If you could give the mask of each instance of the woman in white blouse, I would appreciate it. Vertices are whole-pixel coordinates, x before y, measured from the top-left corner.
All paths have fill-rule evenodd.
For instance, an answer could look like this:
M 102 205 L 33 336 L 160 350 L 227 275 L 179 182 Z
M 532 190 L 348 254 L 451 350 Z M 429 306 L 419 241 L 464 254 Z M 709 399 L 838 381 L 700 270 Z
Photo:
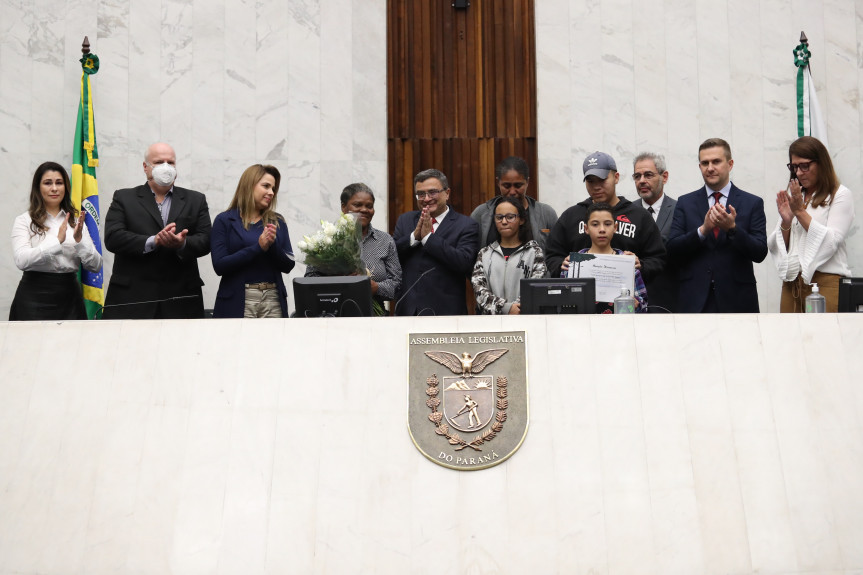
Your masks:
M 826 300 L 826 312 L 837 312 L 838 302 L 839 278 L 852 275 L 848 263 L 845 240 L 855 216 L 853 198 L 849 189 L 840 184 L 828 152 L 824 145 L 814 137 L 804 136 L 793 142 L 789 149 L 791 180 L 787 191 L 780 191 L 777 196 L 777 206 L 780 218 L 775 229 L 768 239 L 768 246 L 783 282 L 780 307 L 781 312 L 802 312 L 805 297 L 811 293 L 811 283 L 817 283 Z
M 94 245 L 82 217 L 78 217 L 78 211 L 72 205 L 70 196 L 71 190 L 68 174 L 61 165 L 47 161 L 38 167 L 32 180 L 29 211 L 15 218 L 11 236 L 16 266 L 24 272 L 11 306 L 9 321 L 34 320 L 58 320 L 87 319 L 80 285 L 77 276 L 80 264 L 90 271 L 99 272 L 103 260 Z

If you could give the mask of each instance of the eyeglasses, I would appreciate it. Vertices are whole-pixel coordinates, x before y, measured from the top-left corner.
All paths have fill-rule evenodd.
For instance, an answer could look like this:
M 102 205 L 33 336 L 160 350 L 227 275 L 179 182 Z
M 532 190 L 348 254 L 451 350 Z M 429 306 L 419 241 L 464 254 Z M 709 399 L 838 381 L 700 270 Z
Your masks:
M 514 189 L 516 190 L 520 190 L 526 186 L 528 182 L 506 182 L 500 184 L 500 188 L 501 187 L 506 190 Z
M 803 162 L 798 164 L 788 163 L 787 167 L 792 173 L 796 173 L 798 170 L 802 173 L 805 173 L 809 171 L 812 164 L 816 162 L 810 161 L 808 162 Z
M 635 181 L 639 181 L 642 177 L 646 179 L 652 179 L 659 174 L 653 172 L 647 171 L 649 172 L 639 173 L 640 172 L 633 173 L 632 178 Z
M 415 192 L 415 196 L 418 200 L 422 200 L 428 197 L 431 199 L 435 197 L 439 194 L 445 190 L 439 189 L 433 189 L 431 190 L 427 190 L 423 192 Z
M 496 222 L 501 222 L 505 220 L 509 222 L 515 221 L 518 217 L 518 214 L 510 213 L 505 214 L 495 214 L 494 217 Z

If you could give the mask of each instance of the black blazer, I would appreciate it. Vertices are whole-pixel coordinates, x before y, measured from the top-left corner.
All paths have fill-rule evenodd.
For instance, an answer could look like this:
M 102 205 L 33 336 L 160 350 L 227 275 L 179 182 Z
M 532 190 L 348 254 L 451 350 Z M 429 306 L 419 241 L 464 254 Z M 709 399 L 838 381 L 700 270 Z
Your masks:
M 479 248 L 479 226 L 474 220 L 451 209 L 433 234 L 427 240 L 425 245 L 410 246 L 411 238 L 420 216 L 419 210 L 399 215 L 393 236 L 403 271 L 401 290 L 397 293 L 395 315 L 467 315 L 466 296 L 466 281 L 472 271 Z
M 666 193 L 664 196 L 661 209 L 657 215 L 656 223 L 660 230 L 663 242 L 667 244 L 673 219 L 673 215 L 678 201 L 668 196 Z
M 153 194 L 148 185 L 144 184 L 134 188 L 117 190 L 105 219 L 105 247 L 115 254 L 112 273 L 106 296 L 106 306 L 103 319 L 199 318 L 204 316 L 203 300 L 197 258 L 207 255 L 210 250 L 211 221 L 205 196 L 198 192 L 174 186 L 168 223 L 176 223 L 177 231 L 188 229 L 185 246 L 177 251 L 157 248 L 149 253 L 144 254 L 146 240 L 164 228 Z M 159 305 L 154 300 L 166 300 Z
M 731 238 L 722 230 L 716 239 L 711 231 L 701 241 L 697 230 L 703 224 L 709 205 L 705 188 L 683 195 L 678 199 L 667 246 L 669 257 L 678 265 L 679 273 L 678 312 L 697 313 L 703 311 L 713 281 L 717 305 L 720 312 L 758 313 L 759 306 L 753 262 L 762 262 L 767 255 L 766 222 L 763 199 L 743 191 L 732 184 L 727 203 L 736 209 L 735 232 Z
M 649 313 L 665 313 L 677 311 L 677 304 L 678 280 L 676 266 L 671 258 L 667 258 L 665 267 L 661 273 L 650 279 L 643 279 L 647 290 L 648 308 Z M 664 193 L 662 206 L 657 215 L 656 223 L 660 230 L 663 244 L 667 245 L 677 201 Z

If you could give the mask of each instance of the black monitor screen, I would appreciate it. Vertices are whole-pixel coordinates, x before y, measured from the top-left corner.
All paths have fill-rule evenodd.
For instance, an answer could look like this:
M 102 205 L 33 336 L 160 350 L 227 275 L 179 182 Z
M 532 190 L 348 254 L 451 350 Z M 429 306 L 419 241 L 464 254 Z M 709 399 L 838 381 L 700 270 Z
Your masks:
M 582 278 L 532 279 L 521 279 L 520 286 L 521 314 L 592 314 L 596 311 L 595 278 Z
M 299 277 L 293 279 L 293 286 L 296 317 L 367 317 L 372 315 L 372 298 L 370 278 L 366 276 L 332 276 L 328 277 Z
M 848 278 L 844 277 L 840 279 L 839 290 L 838 312 L 863 312 L 863 278 Z

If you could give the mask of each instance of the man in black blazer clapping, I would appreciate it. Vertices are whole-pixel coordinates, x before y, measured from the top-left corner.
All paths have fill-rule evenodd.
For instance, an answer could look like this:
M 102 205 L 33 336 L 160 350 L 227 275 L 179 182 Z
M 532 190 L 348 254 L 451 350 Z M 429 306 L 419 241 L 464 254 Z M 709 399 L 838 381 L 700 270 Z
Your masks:
M 472 270 L 479 248 L 479 225 L 468 216 L 457 213 L 447 205 L 450 193 L 446 176 L 438 170 L 428 169 L 415 175 L 413 186 L 419 209 L 403 214 L 398 218 L 393 236 L 403 271 L 403 280 L 395 308 L 395 315 L 453 315 L 466 314 L 466 280 Z
M 210 250 L 211 221 L 205 196 L 199 192 L 175 186 L 176 172 L 176 155 L 172 147 L 165 143 L 156 143 L 148 148 L 143 166 L 147 179 L 145 184 L 133 188 L 116 190 L 105 220 L 105 247 L 115 254 L 112 273 L 106 297 L 103 319 L 147 319 L 200 318 L 205 315 L 197 259 L 208 254 Z

